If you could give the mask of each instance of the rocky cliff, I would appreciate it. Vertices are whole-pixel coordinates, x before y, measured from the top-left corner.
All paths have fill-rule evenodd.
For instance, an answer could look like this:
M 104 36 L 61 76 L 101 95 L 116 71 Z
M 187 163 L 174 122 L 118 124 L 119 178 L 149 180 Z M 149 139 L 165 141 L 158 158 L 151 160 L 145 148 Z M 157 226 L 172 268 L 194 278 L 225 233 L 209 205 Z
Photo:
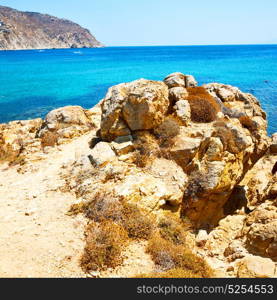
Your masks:
M 33 186 L 40 190 L 30 202 L 37 208 L 40 198 L 52 191 L 51 199 L 57 201 L 65 194 L 71 199 L 68 218 L 86 218 L 81 223 L 85 231 L 85 240 L 73 254 L 73 258 L 80 257 L 82 273 L 94 277 L 131 277 L 136 276 L 153 277 L 276 277 L 277 241 L 277 190 L 276 186 L 277 156 L 277 136 L 268 137 L 266 115 L 255 97 L 232 86 L 215 83 L 199 86 L 192 76 L 173 72 L 162 81 L 140 80 L 111 87 L 103 100 L 90 111 L 77 106 L 61 108 L 50 112 L 44 120 L 19 121 L 0 125 L 1 184 L 0 190 L 10 200 L 16 198 L 15 194 L 34 193 Z M 40 220 L 40 212 L 30 210 L 38 218 L 36 222 L 44 222 L 47 211 Z M 35 183 L 30 187 L 25 185 L 26 181 Z M 27 236 L 33 224 L 30 219 Z M 16 180 L 16 190 L 11 189 Z M 70 240 L 78 240 L 78 234 Z M 59 223 L 61 216 L 56 215 Z
M 0 6 L 0 50 L 38 49 L 65 48 L 93 48 L 102 46 L 88 30 L 83 28 L 77 24 L 65 19 L 60 19 L 49 15 L 31 12 L 23 12 L 3 6 Z

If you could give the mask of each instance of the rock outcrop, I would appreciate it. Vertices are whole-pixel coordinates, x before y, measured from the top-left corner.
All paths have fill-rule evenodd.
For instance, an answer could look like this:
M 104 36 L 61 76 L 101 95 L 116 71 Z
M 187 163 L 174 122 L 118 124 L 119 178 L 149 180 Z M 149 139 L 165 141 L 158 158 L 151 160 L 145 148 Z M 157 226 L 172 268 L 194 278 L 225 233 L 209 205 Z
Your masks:
M 269 139 L 266 133 L 267 122 L 265 114 L 261 108 L 257 99 L 252 95 L 243 93 L 239 89 L 229 86 L 217 84 L 209 84 L 197 88 L 197 82 L 192 76 L 179 73 L 170 74 L 163 82 L 148 81 L 144 79 L 112 87 L 102 102 L 101 138 L 106 141 L 117 144 L 116 139 L 127 136 L 131 137 L 127 149 L 123 142 L 124 155 L 118 155 L 119 160 L 128 159 L 131 163 L 138 152 L 144 154 L 150 158 L 159 157 L 173 161 L 181 168 L 188 179 L 184 192 L 183 201 L 171 202 L 181 204 L 182 213 L 188 217 L 199 227 L 213 227 L 224 215 L 224 206 L 230 197 L 233 190 L 269 147 Z M 153 162 L 149 159 L 149 169 Z M 164 197 L 164 203 L 168 198 Z
M 82 136 L 90 134 L 89 150 L 77 156 L 75 160 L 61 171 L 62 178 L 66 181 L 65 190 L 75 193 L 78 201 L 72 211 L 84 211 L 87 207 L 86 216 L 104 214 L 109 222 L 123 222 L 122 205 L 129 205 L 143 212 L 143 216 L 150 216 L 154 227 L 159 230 L 162 222 L 166 232 L 179 247 L 181 233 L 179 227 L 189 223 L 186 240 L 193 251 L 213 268 L 216 276 L 237 277 L 276 277 L 277 245 L 277 180 L 276 134 L 268 138 L 266 115 L 255 97 L 231 86 L 215 83 L 198 86 L 196 81 L 192 76 L 174 72 L 163 81 L 154 81 L 142 79 L 111 87 L 103 100 L 90 111 L 77 106 L 61 108 L 50 112 L 44 120 L 14 122 L 0 125 L 0 160 L 12 162 L 23 156 L 30 162 L 30 157 L 44 153 L 47 157 L 47 152 Z M 172 227 L 176 219 L 180 221 L 179 226 Z M 136 212 L 137 220 L 141 221 Z
M 77 24 L 67 20 L 58 18 L 48 15 L 31 12 L 22 12 L 8 7 L 0 6 L 0 50 L 38 49 L 67 48 L 89 48 L 102 47 L 102 44 L 96 40 L 94 36 L 88 30 L 83 28 Z

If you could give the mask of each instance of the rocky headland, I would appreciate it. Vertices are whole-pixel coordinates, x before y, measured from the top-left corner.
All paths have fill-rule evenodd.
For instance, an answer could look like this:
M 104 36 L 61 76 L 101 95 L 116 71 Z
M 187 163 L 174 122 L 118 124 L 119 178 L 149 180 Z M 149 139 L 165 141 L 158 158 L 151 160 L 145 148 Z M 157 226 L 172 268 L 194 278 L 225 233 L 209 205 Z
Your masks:
M 11 277 L 77 277 L 276 277 L 277 245 L 277 134 L 268 137 L 266 115 L 255 97 L 232 86 L 216 83 L 210 83 L 199 86 L 193 76 L 174 72 L 161 81 L 141 79 L 111 87 L 105 97 L 89 111 L 77 106 L 60 108 L 50 112 L 44 120 L 16 121 L 0 125 L 0 227 L 2 244 L 0 248 L 0 276 Z
M 96 48 L 104 46 L 87 30 L 77 24 L 70 21 L 52 16 L 33 12 L 23 12 L 4 6 L 0 6 L 0 50 L 14 50 L 37 49 L 68 48 Z

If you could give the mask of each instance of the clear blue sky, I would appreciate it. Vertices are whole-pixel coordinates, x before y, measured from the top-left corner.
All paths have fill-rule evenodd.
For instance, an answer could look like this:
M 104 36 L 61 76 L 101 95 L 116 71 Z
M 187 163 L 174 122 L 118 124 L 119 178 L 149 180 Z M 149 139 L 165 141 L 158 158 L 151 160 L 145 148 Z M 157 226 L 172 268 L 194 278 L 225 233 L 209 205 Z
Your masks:
M 1 0 L 0 5 L 9 6 L 21 10 L 48 13 L 56 16 L 70 19 L 91 30 L 98 40 L 109 46 L 124 45 L 184 45 L 207 44 L 244 44 L 267 43 L 277 43 L 277 0 L 5 0 Z

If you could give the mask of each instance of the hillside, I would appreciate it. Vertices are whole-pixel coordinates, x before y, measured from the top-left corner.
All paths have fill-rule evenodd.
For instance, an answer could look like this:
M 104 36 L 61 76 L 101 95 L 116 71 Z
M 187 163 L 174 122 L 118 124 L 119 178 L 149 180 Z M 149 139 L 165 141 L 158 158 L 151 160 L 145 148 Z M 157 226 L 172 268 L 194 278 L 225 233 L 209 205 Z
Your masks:
M 65 48 L 89 48 L 102 47 L 102 45 L 88 30 L 83 28 L 79 25 L 68 20 L 57 18 L 49 15 L 32 12 L 22 12 L 8 7 L 0 6 L 0 50 L 40 49 Z

